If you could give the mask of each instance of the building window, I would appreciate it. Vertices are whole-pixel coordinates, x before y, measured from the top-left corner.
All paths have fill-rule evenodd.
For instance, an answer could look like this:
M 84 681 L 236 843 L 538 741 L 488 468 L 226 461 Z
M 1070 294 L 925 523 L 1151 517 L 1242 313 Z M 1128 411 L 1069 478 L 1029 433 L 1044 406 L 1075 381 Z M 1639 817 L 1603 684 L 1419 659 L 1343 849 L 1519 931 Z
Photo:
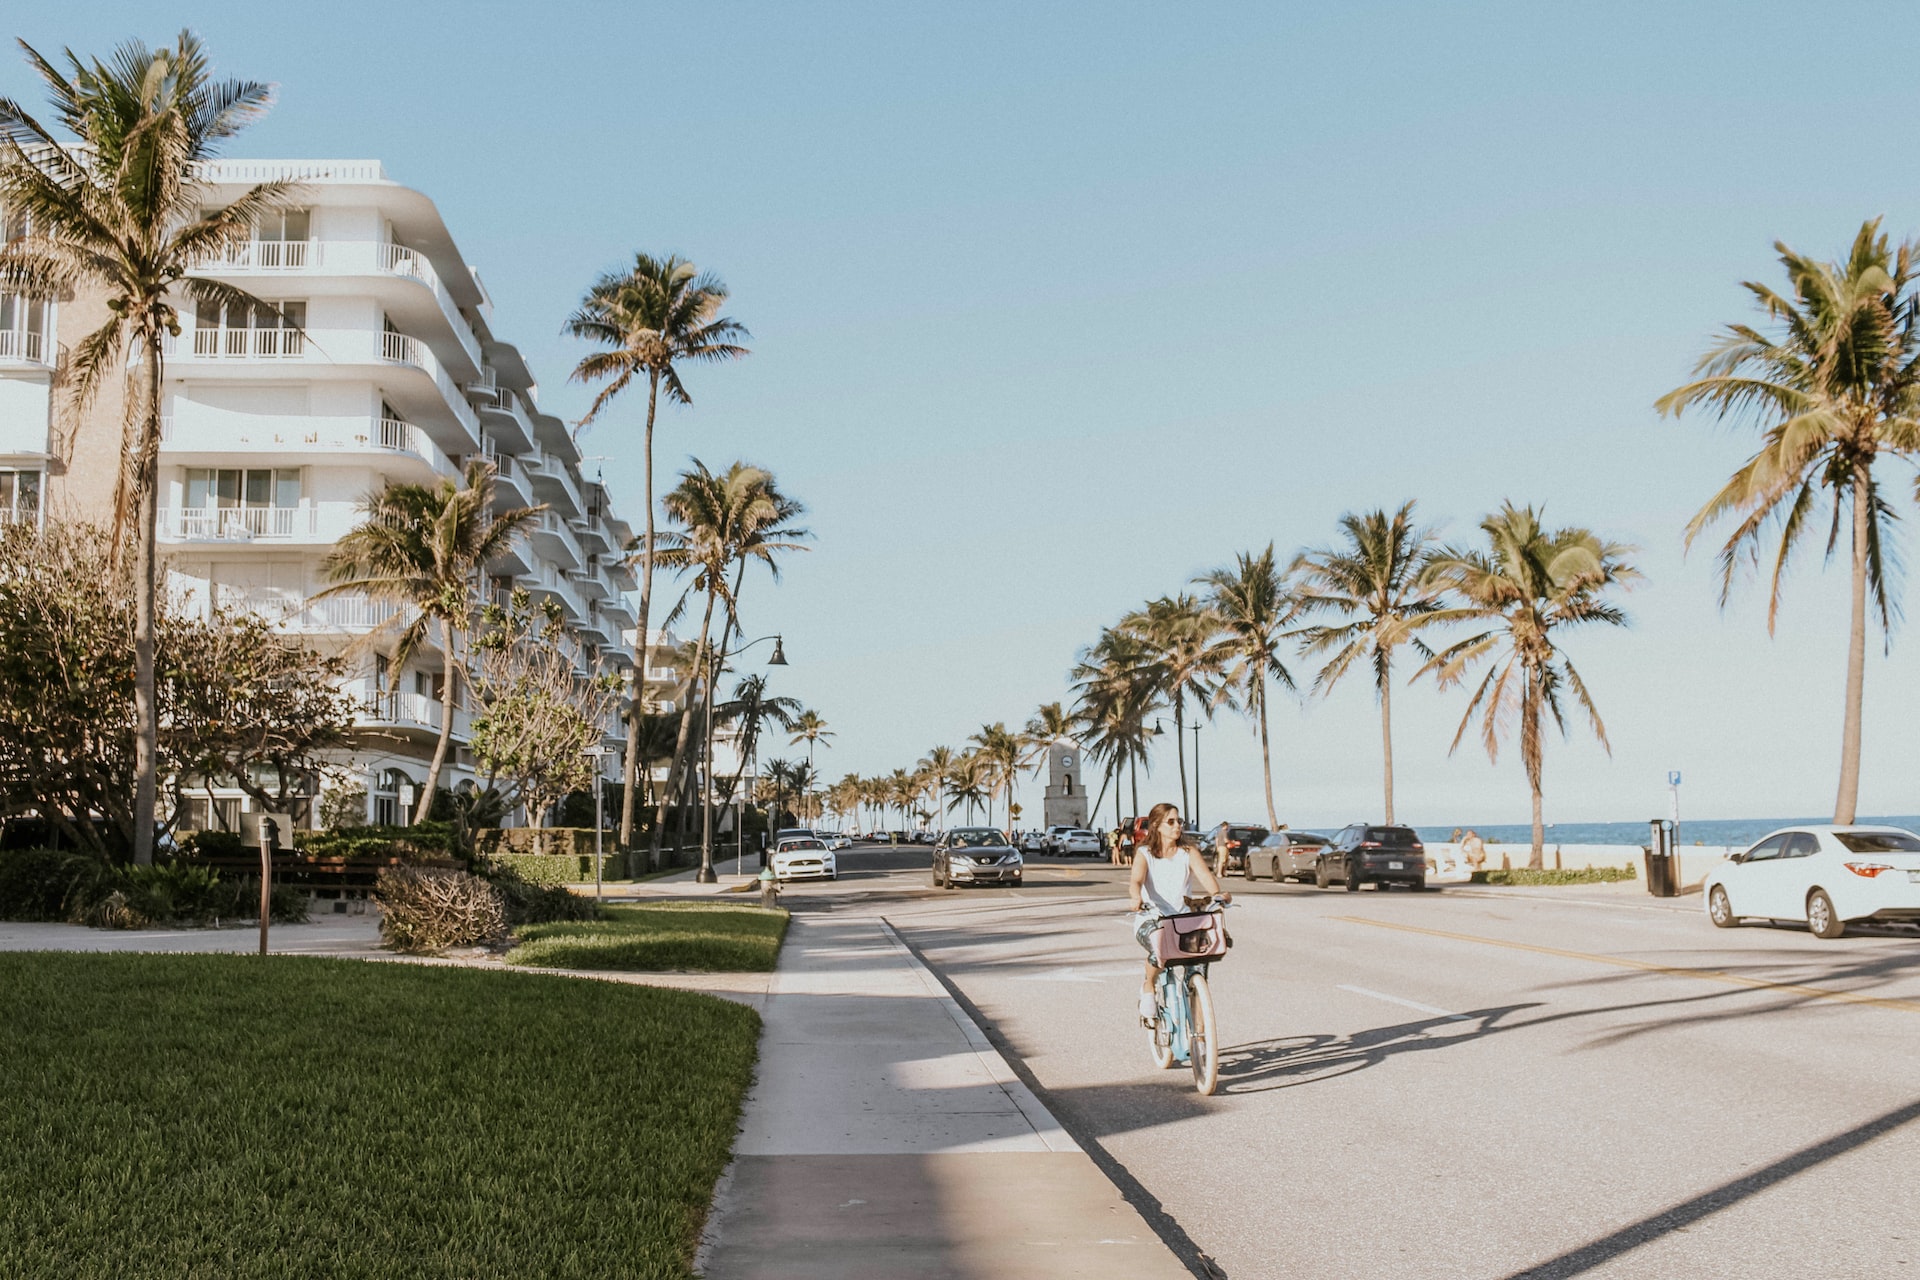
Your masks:
M 240 536 L 263 537 L 293 535 L 301 497 L 301 472 L 297 469 L 210 469 L 186 468 L 186 499 L 182 517 L 184 535 L 193 538 Z
M 236 304 L 231 306 L 202 300 L 197 304 L 194 352 L 197 357 L 297 357 L 303 353 L 306 304 L 298 300 L 251 306 Z
M 233 832 L 239 829 L 241 822 L 241 802 L 239 798 L 209 798 L 203 796 L 185 798 L 176 828 L 182 831 L 204 831 L 215 830 Z
M 399 769 L 386 769 L 377 776 L 373 792 L 373 820 L 376 825 L 388 826 L 407 825 L 415 789 L 412 780 Z
M 37 523 L 41 505 L 42 473 L 38 470 L 0 469 L 0 524 L 23 523 Z
M 45 300 L 29 298 L 16 294 L 0 294 L 0 360 L 46 363 L 49 308 Z

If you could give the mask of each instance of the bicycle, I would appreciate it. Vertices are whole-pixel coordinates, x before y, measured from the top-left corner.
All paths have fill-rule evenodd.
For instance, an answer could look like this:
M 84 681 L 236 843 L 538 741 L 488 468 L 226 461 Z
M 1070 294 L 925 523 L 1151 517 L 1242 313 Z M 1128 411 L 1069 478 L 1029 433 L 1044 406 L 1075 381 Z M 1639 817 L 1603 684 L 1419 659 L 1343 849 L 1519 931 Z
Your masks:
M 1165 1070 L 1181 1063 L 1189 1066 L 1197 1093 L 1211 1097 L 1219 1083 L 1219 1047 L 1217 1025 L 1208 976 L 1211 960 L 1186 963 L 1169 963 L 1162 966 L 1155 985 L 1155 1017 L 1148 1031 L 1150 1051 L 1156 1067 Z M 1212 899 L 1201 912 L 1187 913 L 1221 915 L 1227 905 Z

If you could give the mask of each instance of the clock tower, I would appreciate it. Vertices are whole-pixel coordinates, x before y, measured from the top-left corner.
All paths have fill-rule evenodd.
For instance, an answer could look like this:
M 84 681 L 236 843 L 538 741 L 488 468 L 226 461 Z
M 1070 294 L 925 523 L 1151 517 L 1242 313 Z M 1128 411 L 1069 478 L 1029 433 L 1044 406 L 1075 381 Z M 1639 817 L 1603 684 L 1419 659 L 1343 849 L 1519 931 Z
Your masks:
M 1082 773 L 1082 753 L 1078 745 L 1070 741 L 1060 739 L 1048 748 L 1048 782 L 1044 802 L 1044 826 L 1069 825 L 1083 827 L 1087 826 L 1089 800 Z

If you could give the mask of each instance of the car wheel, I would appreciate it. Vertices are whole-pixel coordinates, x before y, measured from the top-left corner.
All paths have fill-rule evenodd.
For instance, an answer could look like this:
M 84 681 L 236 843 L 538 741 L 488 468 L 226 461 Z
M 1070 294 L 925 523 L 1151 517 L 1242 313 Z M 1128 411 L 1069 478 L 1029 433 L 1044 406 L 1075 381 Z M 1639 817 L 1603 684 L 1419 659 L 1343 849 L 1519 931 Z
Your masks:
M 1807 921 L 1810 931 L 1817 937 L 1828 940 L 1840 938 L 1845 932 L 1845 923 L 1837 914 L 1829 897 L 1824 890 L 1816 888 L 1807 897 Z
M 937 865 L 933 868 L 932 875 L 933 886 L 937 888 L 943 887 L 943 880 Z
M 1708 903 L 1708 913 L 1711 922 L 1718 928 L 1732 928 L 1738 925 L 1738 917 L 1732 912 L 1729 899 L 1723 887 L 1716 885 L 1709 894 Z
M 1423 892 L 1427 890 L 1428 886 L 1426 881 L 1423 877 L 1422 879 L 1415 881 L 1410 884 L 1410 889 L 1416 892 Z
M 1344 886 L 1347 892 L 1357 892 L 1361 886 L 1362 878 L 1355 866 L 1350 865 L 1346 867 Z
M 1023 883 L 1023 877 L 1015 877 L 1011 882 L 1013 887 L 1021 887 Z
M 1331 878 L 1329 870 L 1324 862 L 1316 862 L 1314 877 L 1317 888 L 1324 889 L 1329 888 L 1331 884 Z

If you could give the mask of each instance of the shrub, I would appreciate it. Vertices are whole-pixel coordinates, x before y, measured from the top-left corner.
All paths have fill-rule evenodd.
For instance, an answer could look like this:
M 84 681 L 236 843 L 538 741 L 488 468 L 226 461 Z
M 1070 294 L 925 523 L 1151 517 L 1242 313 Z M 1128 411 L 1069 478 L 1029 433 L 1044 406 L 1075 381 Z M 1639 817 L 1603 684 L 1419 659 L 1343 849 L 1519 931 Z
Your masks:
M 1518 868 L 1507 870 L 1494 869 L 1473 873 L 1472 882 L 1493 885 L 1542 886 L 1616 882 L 1633 880 L 1638 877 L 1635 868 L 1630 865 L 1623 867 L 1604 866 L 1566 869 L 1534 869 Z
M 374 894 L 382 906 L 381 932 L 386 945 L 395 950 L 414 952 L 437 952 L 451 947 L 492 942 L 506 935 L 506 908 L 503 893 L 485 880 L 464 872 L 401 866 L 381 871 Z
M 205 925 L 259 918 L 259 881 L 257 877 L 226 879 L 211 868 L 180 862 L 157 862 L 151 865 L 116 867 L 94 887 L 94 892 L 68 913 L 80 921 L 101 928 L 135 928 L 171 924 Z M 269 905 L 270 919 L 283 923 L 300 923 L 309 919 L 307 895 L 290 886 L 274 885 Z
M 429 822 L 408 826 L 358 826 L 326 831 L 297 831 L 291 843 L 296 851 L 312 857 L 425 859 L 449 856 L 454 847 L 453 833 L 449 823 Z
M 201 857 L 239 857 L 252 852 L 237 833 L 220 830 L 206 830 L 186 833 L 178 840 L 184 854 Z
M 577 881 L 582 877 L 578 859 L 537 854 L 517 854 L 507 853 L 494 855 L 486 859 L 485 865 L 498 874 L 510 875 L 530 885 L 560 887 Z M 589 862 L 588 879 L 592 875 Z
M 476 846 L 481 854 L 490 856 L 515 855 L 562 856 L 590 860 L 594 846 L 594 834 L 591 828 L 564 827 L 522 828 L 494 828 L 477 833 Z M 610 848 L 613 841 L 603 836 L 604 847 Z
M 97 857 L 68 850 L 31 848 L 0 851 L 0 920 L 56 922 L 72 919 L 98 896 L 102 884 L 111 878 L 112 868 Z

